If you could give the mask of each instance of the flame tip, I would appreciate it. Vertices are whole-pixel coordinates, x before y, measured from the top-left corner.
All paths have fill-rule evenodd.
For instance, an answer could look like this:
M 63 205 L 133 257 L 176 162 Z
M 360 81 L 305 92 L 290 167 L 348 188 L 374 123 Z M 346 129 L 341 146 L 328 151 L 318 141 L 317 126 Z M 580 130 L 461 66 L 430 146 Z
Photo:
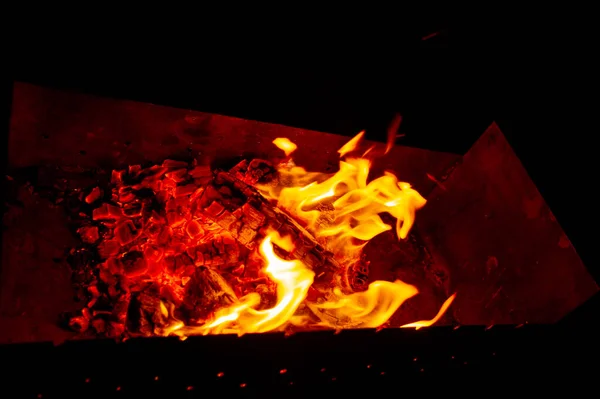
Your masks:
M 279 137 L 274 139 L 272 143 L 280 149 L 284 151 L 285 155 L 288 156 L 297 149 L 297 145 L 287 138 L 283 137 Z
M 355 136 L 341 147 L 338 151 L 340 155 L 340 157 L 342 157 L 356 149 L 359 143 L 362 139 L 366 131 L 362 130 Z

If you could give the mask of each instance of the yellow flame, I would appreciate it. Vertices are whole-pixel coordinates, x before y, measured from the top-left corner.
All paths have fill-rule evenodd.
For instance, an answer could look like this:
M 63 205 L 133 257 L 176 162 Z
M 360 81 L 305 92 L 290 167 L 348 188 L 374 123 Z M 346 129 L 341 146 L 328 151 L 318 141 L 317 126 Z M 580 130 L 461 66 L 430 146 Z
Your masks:
M 347 157 L 339 161 L 339 170 L 333 174 L 311 173 L 289 161 L 278 165 L 279 183 L 276 187 L 269 185 L 257 187 L 267 199 L 276 200 L 278 205 L 304 224 L 309 232 L 334 254 L 343 267 L 359 262 L 362 248 L 375 236 L 393 228 L 380 217 L 386 213 L 395 219 L 395 233 L 400 240 L 406 238 L 414 222 L 416 211 L 423 207 L 427 201 L 410 184 L 401 181 L 391 172 L 369 181 L 371 161 L 365 158 Z M 385 324 L 405 301 L 418 294 L 417 288 L 401 281 L 373 281 L 366 291 L 349 294 L 342 293 L 341 287 L 335 287 L 326 300 L 308 301 L 306 297 L 316 275 L 299 260 L 286 260 L 275 254 L 274 245 L 289 253 L 293 252 L 294 244 L 289 237 L 281 237 L 276 231 L 269 231 L 259 247 L 259 251 L 266 264 L 264 272 L 277 286 L 277 303 L 270 309 L 259 309 L 261 295 L 255 292 L 241 298 L 234 304 L 216 311 L 212 320 L 201 326 L 187 327 L 173 317 L 173 309 L 169 310 L 161 303 L 160 315 L 172 318 L 172 323 L 160 332 L 179 335 L 235 333 L 239 335 L 281 330 L 289 324 L 300 326 L 317 326 L 333 328 L 376 328 Z M 456 293 L 444 302 L 434 319 L 414 322 L 401 326 L 405 328 L 413 327 L 417 329 L 430 326 L 439 321 L 454 299 Z M 343 157 L 356 149 L 365 132 L 361 132 L 337 151 Z M 287 138 L 277 138 L 272 142 L 289 156 L 298 147 Z M 401 120 L 400 116 L 389 130 L 395 134 Z M 305 304 L 310 312 L 297 312 L 301 304 Z
M 406 182 L 399 181 L 392 172 L 385 172 L 383 176 L 369 181 L 371 161 L 365 157 L 374 146 L 364 153 L 362 158 L 348 157 L 340 161 L 338 171 L 332 174 L 309 173 L 305 169 L 289 163 L 279 165 L 280 183 L 278 187 L 258 186 L 264 196 L 277 202 L 278 206 L 285 209 L 306 224 L 307 229 L 331 251 L 340 256 L 347 265 L 357 262 L 365 244 L 375 236 L 392 229 L 380 216 L 385 213 L 395 218 L 395 231 L 398 239 L 405 239 L 414 223 L 416 212 L 426 204 L 426 200 Z M 415 287 L 398 280 L 394 282 L 380 281 L 372 282 L 366 291 L 345 295 L 339 290 L 323 304 L 307 303 L 312 312 L 320 319 L 320 324 L 334 328 L 379 327 L 389 320 L 405 301 L 419 292 Z M 454 299 L 454 294 L 443 305 L 434 319 L 412 323 L 405 326 L 419 328 L 429 326 L 439 321 Z M 356 150 L 364 135 L 364 130 L 339 149 L 340 158 Z M 399 115 L 391 125 L 388 133 L 393 132 L 395 136 L 401 121 Z M 393 141 L 389 139 L 385 152 L 389 151 Z
M 297 149 L 297 145 L 289 140 L 288 138 L 276 138 L 273 142 L 279 149 L 283 150 L 286 156 L 288 156 Z
M 332 252 L 345 255 L 363 246 L 355 240 L 366 242 L 379 234 L 393 228 L 381 219 L 380 215 L 386 213 L 396 218 L 395 228 L 397 236 L 402 239 L 406 238 L 414 222 L 416 211 L 424 206 L 427 201 L 408 183 L 399 181 L 394 174 L 387 172 L 382 176 L 368 182 L 371 161 L 364 158 L 348 158 L 339 162 L 339 170 L 331 175 L 306 172 L 303 168 L 286 164 L 279 167 L 281 185 L 275 186 L 258 186 L 262 194 L 269 199 L 277 200 L 278 206 L 285 209 L 306 223 L 308 230 L 317 238 L 323 238 L 322 243 Z M 344 154 L 355 147 L 360 134 L 341 149 L 339 153 Z
M 319 317 L 323 325 L 334 328 L 376 328 L 386 323 L 404 302 L 418 293 L 416 288 L 399 280 L 394 282 L 382 281 L 376 281 L 370 284 L 367 291 L 344 295 L 338 292 L 338 298 L 321 304 L 308 304 L 309 308 Z
M 251 293 L 241 298 L 237 304 L 223 308 L 216 312 L 214 320 L 200 327 L 184 329 L 181 333 L 186 334 L 192 333 L 210 334 L 233 333 L 240 335 L 248 333 L 261 333 L 279 329 L 287 324 L 291 320 L 299 306 L 305 299 L 308 291 L 313 282 L 314 272 L 309 269 L 301 262 L 297 260 L 284 260 L 275 253 L 273 243 L 283 249 L 293 250 L 293 244 L 289 237 L 281 237 L 277 232 L 271 231 L 262 242 L 259 248 L 260 253 L 265 260 L 267 265 L 265 271 L 272 281 L 277 284 L 277 303 L 273 308 L 264 310 L 255 310 L 261 300 L 259 293 Z

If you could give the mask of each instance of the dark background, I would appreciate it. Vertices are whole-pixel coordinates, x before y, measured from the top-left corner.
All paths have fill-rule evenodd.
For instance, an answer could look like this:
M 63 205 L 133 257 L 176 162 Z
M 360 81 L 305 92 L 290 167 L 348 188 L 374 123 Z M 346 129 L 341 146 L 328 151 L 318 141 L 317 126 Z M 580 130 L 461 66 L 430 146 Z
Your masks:
M 332 36 L 314 32 L 312 25 L 290 23 L 300 34 L 293 40 L 280 36 L 278 28 L 267 29 L 259 39 L 242 31 L 232 32 L 233 40 L 223 43 L 228 27 L 202 32 L 193 31 L 168 35 L 136 31 L 133 36 L 105 38 L 107 27 L 94 39 L 80 38 L 81 30 L 67 30 L 59 34 L 42 29 L 24 44 L 21 36 L 9 46 L 9 75 L 4 88 L 5 97 L 10 103 L 11 83 L 16 80 L 101 95 L 194 109 L 347 135 L 366 129 L 368 138 L 384 141 L 385 127 L 395 111 L 405 116 L 400 132 L 406 134 L 399 144 L 464 154 L 490 123 L 496 120 L 597 282 L 599 273 L 595 244 L 597 150 L 593 84 L 589 49 L 582 43 L 587 34 L 559 23 L 529 24 L 527 29 L 511 20 L 482 18 L 468 22 L 440 18 L 414 24 L 414 28 L 396 28 L 403 22 L 374 29 L 359 23 L 343 31 L 331 26 Z M 486 340 L 486 357 L 499 342 L 512 349 L 502 361 L 487 369 L 482 359 L 477 374 L 459 372 L 465 382 L 485 376 L 490 386 L 507 386 L 516 381 L 544 384 L 551 380 L 568 386 L 576 374 L 595 369 L 584 365 L 597 345 L 589 326 L 597 320 L 598 298 L 564 321 L 567 327 L 558 337 L 536 332 L 527 340 L 500 332 Z M 375 356 L 382 363 L 400 364 L 393 352 L 399 336 L 379 336 Z M 76 359 L 81 349 L 66 347 L 55 353 L 46 348 L 44 360 L 52 364 L 57 358 Z M 482 332 L 466 333 L 459 338 L 459 353 L 484 353 L 467 344 Z M 19 350 L 12 348 L 11 356 L 22 358 L 41 351 L 34 348 Z M 426 334 L 414 348 L 432 355 Z M 105 350 L 101 347 L 88 347 L 86 356 L 97 356 Z M 336 361 L 342 365 L 354 354 L 340 352 Z M 181 346 L 176 361 L 190 361 Z M 540 343 L 539 351 L 525 352 L 532 342 Z M 551 373 L 531 380 L 526 373 Z M 314 345 L 329 347 L 334 337 Z M 438 346 L 448 349 L 443 338 L 437 337 Z M 175 353 L 157 358 L 165 362 Z M 379 384 L 371 376 L 365 384 Z M 3 115 L 8 126 L 9 107 Z M 427 386 L 432 380 L 423 379 L 418 382 Z M 102 360 L 94 367 L 104 371 Z M 355 356 L 372 357 L 367 351 Z M 412 360 L 405 356 L 403 368 Z M 140 350 L 135 346 L 120 351 Z

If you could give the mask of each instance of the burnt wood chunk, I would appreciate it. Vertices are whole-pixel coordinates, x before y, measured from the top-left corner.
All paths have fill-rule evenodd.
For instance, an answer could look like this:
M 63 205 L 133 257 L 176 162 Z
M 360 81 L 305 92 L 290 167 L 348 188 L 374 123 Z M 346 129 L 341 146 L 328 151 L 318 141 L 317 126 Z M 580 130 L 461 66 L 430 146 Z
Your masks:
M 159 288 L 153 285 L 142 291 L 133 295 L 127 311 L 128 316 L 127 318 L 129 331 L 147 336 L 153 335 L 156 327 L 160 328 L 165 325 L 165 321 L 160 309 L 161 302 Z
M 215 311 L 223 307 L 231 305 L 237 302 L 237 297 L 226 281 L 220 274 L 208 267 L 199 267 L 191 277 L 191 279 L 186 286 L 183 306 L 189 314 L 190 319 L 201 320 L 205 320 Z
M 295 250 L 286 256 L 291 259 L 296 259 L 301 261 L 315 272 L 315 288 L 324 291 L 329 291 L 334 287 L 339 287 L 348 292 L 353 291 L 346 275 L 347 270 L 335 260 L 333 254 L 325 249 L 310 233 L 291 217 L 273 205 L 251 186 L 238 178 L 232 172 L 218 172 L 211 184 L 213 188 L 205 192 L 216 192 L 220 193 L 220 198 L 214 200 L 206 207 L 201 206 L 207 202 L 201 197 L 198 201 L 196 209 L 210 218 L 222 228 L 227 231 L 241 244 L 250 249 L 254 249 L 264 238 L 269 229 L 273 229 L 283 236 L 290 236 L 295 245 Z M 240 171 L 241 167 L 237 165 L 233 170 L 238 176 L 244 176 Z M 225 186 L 229 190 L 222 190 Z
M 268 161 L 260 159 L 255 159 L 250 162 L 244 160 L 239 163 L 228 172 L 238 179 L 248 184 L 253 185 L 259 183 L 264 184 L 276 178 L 277 174 L 276 168 Z

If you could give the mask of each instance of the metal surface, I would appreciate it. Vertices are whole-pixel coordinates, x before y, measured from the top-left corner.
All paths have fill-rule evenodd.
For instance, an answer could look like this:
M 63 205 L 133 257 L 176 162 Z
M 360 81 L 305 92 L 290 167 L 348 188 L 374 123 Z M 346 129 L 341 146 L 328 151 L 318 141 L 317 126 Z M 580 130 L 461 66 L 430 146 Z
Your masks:
M 337 150 L 350 139 L 344 136 L 163 106 L 131 101 L 112 99 L 72 93 L 15 82 L 9 141 L 9 169 L 32 167 L 43 165 L 68 165 L 86 168 L 112 168 L 146 162 L 162 162 L 165 158 L 184 159 L 196 158 L 202 163 L 229 162 L 245 158 L 273 159 L 284 155 L 271 142 L 277 137 L 287 137 L 299 146 L 294 155 L 295 162 L 311 170 L 328 172 L 337 169 L 339 157 Z M 396 146 L 388 156 L 378 161 L 374 166 L 373 174 L 388 169 L 395 171 L 401 180 L 409 182 L 425 196 L 435 185 L 425 174 L 438 176 L 458 159 L 459 155 L 406 147 Z M 364 148 L 376 143 L 365 141 Z
M 488 324 L 554 323 L 598 292 L 598 287 L 582 263 L 578 255 L 498 127 L 493 123 L 463 158 L 461 162 L 443 183 L 443 187 L 436 187 L 428 197 L 428 204 L 417 217 L 417 229 L 431 250 L 437 265 L 445 265 L 447 290 L 459 293 L 451 309 L 456 321 L 462 324 Z M 572 189 L 566 185 L 565 190 Z

